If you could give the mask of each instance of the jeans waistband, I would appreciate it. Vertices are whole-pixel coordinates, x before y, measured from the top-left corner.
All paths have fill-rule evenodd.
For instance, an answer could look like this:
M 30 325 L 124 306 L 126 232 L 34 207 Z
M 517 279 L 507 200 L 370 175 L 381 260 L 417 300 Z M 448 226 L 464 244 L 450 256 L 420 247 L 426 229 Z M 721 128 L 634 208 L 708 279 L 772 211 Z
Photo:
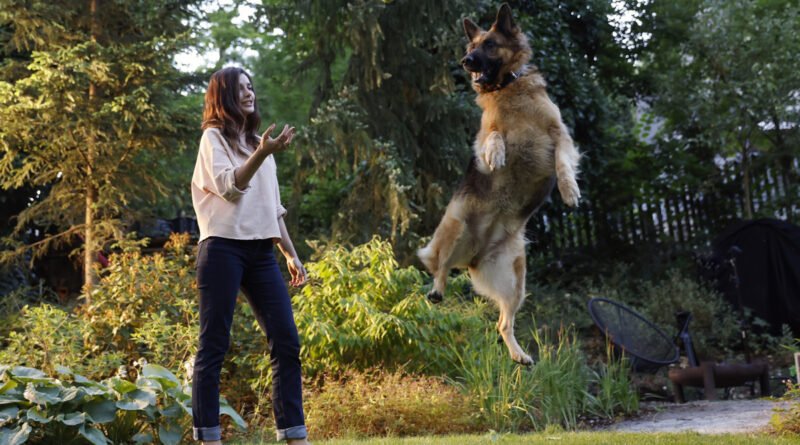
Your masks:
M 244 248 L 265 249 L 273 250 L 274 244 L 273 239 L 255 239 L 249 240 L 225 238 L 221 237 L 211 236 L 200 242 L 200 244 L 209 242 L 218 243 Z

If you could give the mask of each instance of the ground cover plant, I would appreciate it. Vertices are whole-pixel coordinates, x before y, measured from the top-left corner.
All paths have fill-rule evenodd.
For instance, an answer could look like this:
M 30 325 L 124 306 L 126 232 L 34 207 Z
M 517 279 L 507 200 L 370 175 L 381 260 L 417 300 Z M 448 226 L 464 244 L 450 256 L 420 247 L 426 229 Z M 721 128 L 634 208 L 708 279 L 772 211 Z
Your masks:
M 191 388 L 166 369 L 158 365 L 144 364 L 138 378 L 133 382 L 119 376 L 109 378 L 101 382 L 93 381 L 62 366 L 55 367 L 58 378 L 49 377 L 43 371 L 31 368 L 0 366 L 0 444 L 19 445 L 27 442 L 39 444 L 61 444 L 78 442 L 82 439 L 94 445 L 104 445 L 108 443 L 160 443 L 166 445 L 178 444 L 187 438 L 191 421 Z M 225 401 L 221 399 L 221 413 L 228 416 L 243 429 L 246 423 Z

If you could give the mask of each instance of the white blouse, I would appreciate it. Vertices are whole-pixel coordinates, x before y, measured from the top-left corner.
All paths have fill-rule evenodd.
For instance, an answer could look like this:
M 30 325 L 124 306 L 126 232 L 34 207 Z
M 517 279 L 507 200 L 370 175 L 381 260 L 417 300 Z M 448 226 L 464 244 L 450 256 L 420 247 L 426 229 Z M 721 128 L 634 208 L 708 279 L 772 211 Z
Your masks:
M 235 185 L 234 170 L 244 164 L 252 153 L 249 149 L 234 151 L 218 128 L 207 128 L 202 135 L 191 185 L 193 206 L 196 214 L 200 233 L 200 241 L 212 236 L 243 240 L 272 239 L 281 237 L 278 222 L 287 212 L 281 204 L 276 172 L 276 165 L 272 155 L 268 156 L 249 182 L 249 186 L 241 191 Z

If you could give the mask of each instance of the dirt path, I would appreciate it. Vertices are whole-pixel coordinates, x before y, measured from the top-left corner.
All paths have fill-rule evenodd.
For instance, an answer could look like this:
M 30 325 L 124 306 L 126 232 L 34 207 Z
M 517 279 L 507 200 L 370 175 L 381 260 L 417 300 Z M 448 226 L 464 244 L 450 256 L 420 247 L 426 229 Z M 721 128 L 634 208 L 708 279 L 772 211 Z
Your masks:
M 607 430 L 633 432 L 676 432 L 691 431 L 707 434 L 738 433 L 756 432 L 765 428 L 774 413 L 774 408 L 779 407 L 785 408 L 789 406 L 787 402 L 775 402 L 767 400 L 731 400 L 714 402 L 702 401 L 696 401 L 683 404 L 667 403 L 660 402 L 642 404 L 645 414 L 638 418 L 624 421 L 609 426 Z

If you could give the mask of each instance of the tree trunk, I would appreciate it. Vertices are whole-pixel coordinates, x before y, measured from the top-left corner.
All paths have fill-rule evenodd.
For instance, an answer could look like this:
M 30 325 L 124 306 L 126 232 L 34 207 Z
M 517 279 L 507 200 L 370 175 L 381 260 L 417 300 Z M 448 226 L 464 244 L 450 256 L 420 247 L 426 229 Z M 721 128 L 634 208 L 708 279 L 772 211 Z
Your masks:
M 750 183 L 751 163 L 749 157 L 749 140 L 745 140 L 744 144 L 742 144 L 742 184 L 744 196 L 744 215 L 745 219 L 749 220 L 753 219 L 753 207 L 752 192 Z
M 97 189 L 94 183 L 93 170 L 96 152 L 95 140 L 91 132 L 87 144 L 87 153 L 85 211 L 84 256 L 84 291 L 87 303 L 91 303 L 91 292 L 97 283 L 97 278 L 94 267 L 97 255 L 96 243 L 94 229 L 94 207 L 97 200 Z M 98 0 L 90 0 L 91 28 L 91 35 L 92 41 L 96 41 L 99 33 L 97 19 Z M 89 104 L 92 109 L 97 95 L 96 85 L 90 81 L 89 90 Z

